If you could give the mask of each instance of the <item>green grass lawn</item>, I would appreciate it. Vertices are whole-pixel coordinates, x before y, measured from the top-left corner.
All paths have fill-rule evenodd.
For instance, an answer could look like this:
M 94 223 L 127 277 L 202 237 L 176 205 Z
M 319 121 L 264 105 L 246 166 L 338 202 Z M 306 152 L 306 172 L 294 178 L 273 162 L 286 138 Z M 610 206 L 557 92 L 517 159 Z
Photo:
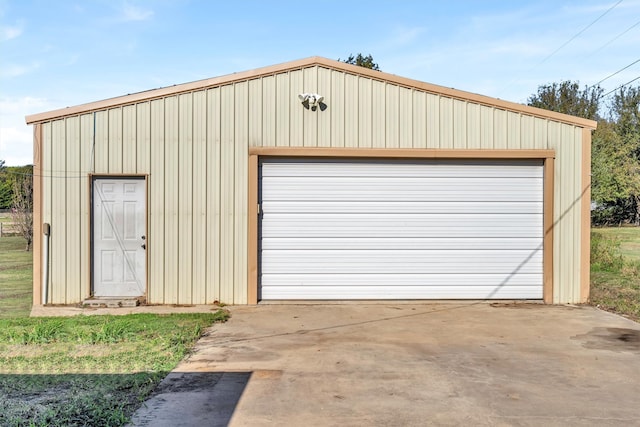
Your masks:
M 591 262 L 591 293 L 590 300 L 591 304 L 606 310 L 620 314 L 640 322 L 640 227 L 610 227 L 592 229 Z
M 195 342 L 209 325 L 227 320 L 228 313 L 222 310 L 196 314 L 175 314 L 167 315 L 141 314 L 118 316 L 79 316 L 63 318 L 29 318 L 32 284 L 32 252 L 24 252 L 24 240 L 17 237 L 0 238 L 0 426 L 122 426 L 162 379 L 186 356 Z

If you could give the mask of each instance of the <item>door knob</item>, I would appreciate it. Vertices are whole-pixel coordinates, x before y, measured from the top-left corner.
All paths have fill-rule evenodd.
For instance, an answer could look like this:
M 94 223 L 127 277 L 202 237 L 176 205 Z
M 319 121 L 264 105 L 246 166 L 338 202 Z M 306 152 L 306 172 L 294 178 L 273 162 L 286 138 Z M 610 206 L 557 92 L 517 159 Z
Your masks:
M 146 250 L 146 244 L 142 244 L 141 247 L 142 248 Z

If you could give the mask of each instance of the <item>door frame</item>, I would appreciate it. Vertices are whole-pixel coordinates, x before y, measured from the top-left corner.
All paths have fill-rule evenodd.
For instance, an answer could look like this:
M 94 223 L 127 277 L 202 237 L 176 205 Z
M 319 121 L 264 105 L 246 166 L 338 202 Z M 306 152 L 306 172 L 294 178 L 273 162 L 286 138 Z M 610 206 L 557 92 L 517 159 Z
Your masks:
M 149 282 L 149 257 L 150 245 L 148 213 L 149 203 L 149 180 L 148 174 L 88 174 L 87 186 L 88 196 L 88 210 L 89 216 L 88 221 L 88 249 L 89 253 L 87 259 L 88 265 L 87 272 L 88 276 L 87 279 L 88 289 L 86 289 L 86 294 L 91 299 L 94 295 L 94 242 L 93 235 L 94 229 L 93 188 L 93 184 L 96 179 L 108 178 L 115 179 L 137 179 L 144 180 L 144 189 L 145 193 L 144 197 L 145 209 L 144 207 L 145 239 L 146 243 L 145 258 L 145 275 L 144 292 L 143 297 L 148 300 Z
M 473 159 L 487 160 L 526 159 L 542 160 L 544 173 L 543 192 L 543 302 L 547 304 L 553 303 L 553 237 L 555 150 L 549 149 L 520 149 L 516 150 L 502 149 L 371 149 L 279 147 L 255 147 L 249 149 L 248 170 L 248 259 L 247 304 L 257 304 L 259 292 L 260 249 L 259 234 L 260 221 L 259 190 L 260 183 L 259 170 L 260 158 L 269 157 L 345 158 L 364 159 L 440 159 L 444 160 Z

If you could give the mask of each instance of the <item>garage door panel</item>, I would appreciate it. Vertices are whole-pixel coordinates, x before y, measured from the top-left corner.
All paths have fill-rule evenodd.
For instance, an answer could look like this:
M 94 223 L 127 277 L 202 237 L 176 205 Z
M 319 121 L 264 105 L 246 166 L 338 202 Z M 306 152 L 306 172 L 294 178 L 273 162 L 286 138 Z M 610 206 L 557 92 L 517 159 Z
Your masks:
M 355 275 L 351 274 L 329 273 L 320 273 L 312 275 L 298 274 L 270 274 L 264 277 L 264 284 L 267 288 L 276 287 L 283 288 L 301 286 L 333 286 L 337 287 L 354 286 L 366 287 L 370 286 L 377 287 L 383 287 L 401 283 L 405 286 L 428 286 L 432 287 L 445 286 L 484 287 L 506 285 L 520 287 L 537 287 L 541 279 L 541 273 L 497 274 L 458 273 L 445 274 L 425 273 L 377 274 L 369 273 Z
M 451 177 L 455 178 L 468 177 L 479 177 L 484 178 L 509 176 L 516 178 L 543 178 L 543 171 L 540 167 L 541 162 L 537 160 L 524 160 L 509 164 L 502 161 L 493 161 L 463 160 L 449 161 L 445 160 L 399 161 L 392 162 L 369 160 L 364 161 L 344 160 L 316 160 L 313 164 L 321 166 L 311 169 L 308 164 L 296 159 L 280 159 L 261 164 L 261 173 L 263 178 L 275 176 L 300 177 L 316 176 L 321 177 L 341 176 L 346 177 L 420 177 Z
M 445 273 L 453 271 L 462 273 L 542 273 L 542 250 L 524 251 L 489 251 L 455 250 L 443 251 L 433 250 L 429 251 L 421 250 L 412 251 L 402 250 L 331 250 L 324 251 L 312 250 L 301 251 L 285 250 L 264 250 L 263 255 L 263 275 L 292 272 L 291 260 L 295 260 L 296 272 L 307 274 L 330 273 L 376 273 L 380 274 L 393 273 Z
M 341 250 L 350 249 L 368 249 L 375 248 L 393 250 L 406 250 L 435 249 L 439 250 L 458 249 L 462 248 L 488 250 L 492 249 L 515 250 L 533 250 L 540 249 L 540 238 L 459 238 L 455 239 L 448 237 L 431 238 L 425 237 L 399 237 L 395 236 L 389 237 L 354 237 L 343 239 L 338 239 L 326 236 L 315 237 L 297 236 L 290 237 L 272 237 L 262 241 L 262 250 L 285 249 L 295 248 L 297 250 L 320 249 L 324 250 L 329 249 Z
M 289 214 L 298 213 L 312 213 L 317 214 L 334 213 L 357 213 L 364 212 L 373 214 L 402 212 L 406 214 L 417 213 L 430 214 L 434 213 L 481 214 L 537 213 L 541 212 L 543 207 L 543 201 L 495 201 L 489 205 L 486 201 L 477 202 L 465 200 L 439 201 L 393 201 L 378 200 L 374 201 L 358 200 L 350 200 L 346 203 L 337 201 L 301 200 L 262 200 L 262 211 L 272 214 L 281 213 Z
M 541 179 L 510 179 L 508 183 L 497 178 L 491 179 L 471 178 L 462 180 L 454 179 L 428 180 L 424 179 L 359 178 L 347 181 L 344 177 L 297 177 L 293 179 L 289 177 L 274 177 L 263 180 L 262 200 L 326 201 L 351 200 L 374 201 L 378 200 L 391 201 L 448 201 L 463 200 L 484 202 L 489 199 L 497 201 L 543 201 Z
M 543 169 L 541 161 L 347 161 L 287 160 L 263 161 L 259 189 L 262 216 L 260 230 L 260 297 L 264 299 L 522 298 L 542 298 L 543 258 Z
M 465 286 L 393 286 L 367 287 L 350 286 L 342 287 L 327 285 L 304 287 L 304 298 L 301 298 L 301 292 L 294 287 L 282 287 L 278 286 L 270 287 L 263 291 L 262 298 L 270 300 L 313 299 L 324 300 L 351 299 L 430 299 L 541 299 L 542 295 L 539 286 L 521 287 L 506 286 L 502 287 L 490 286 L 469 287 Z

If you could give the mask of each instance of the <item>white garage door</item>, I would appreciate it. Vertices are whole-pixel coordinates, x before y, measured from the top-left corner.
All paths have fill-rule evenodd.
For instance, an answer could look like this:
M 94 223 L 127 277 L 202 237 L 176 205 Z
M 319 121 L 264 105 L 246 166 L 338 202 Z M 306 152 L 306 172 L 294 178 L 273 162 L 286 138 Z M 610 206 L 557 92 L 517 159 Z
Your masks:
M 543 295 L 543 161 L 441 161 L 387 161 L 270 159 L 261 162 L 260 298 L 264 300 L 315 299 L 541 299 Z

